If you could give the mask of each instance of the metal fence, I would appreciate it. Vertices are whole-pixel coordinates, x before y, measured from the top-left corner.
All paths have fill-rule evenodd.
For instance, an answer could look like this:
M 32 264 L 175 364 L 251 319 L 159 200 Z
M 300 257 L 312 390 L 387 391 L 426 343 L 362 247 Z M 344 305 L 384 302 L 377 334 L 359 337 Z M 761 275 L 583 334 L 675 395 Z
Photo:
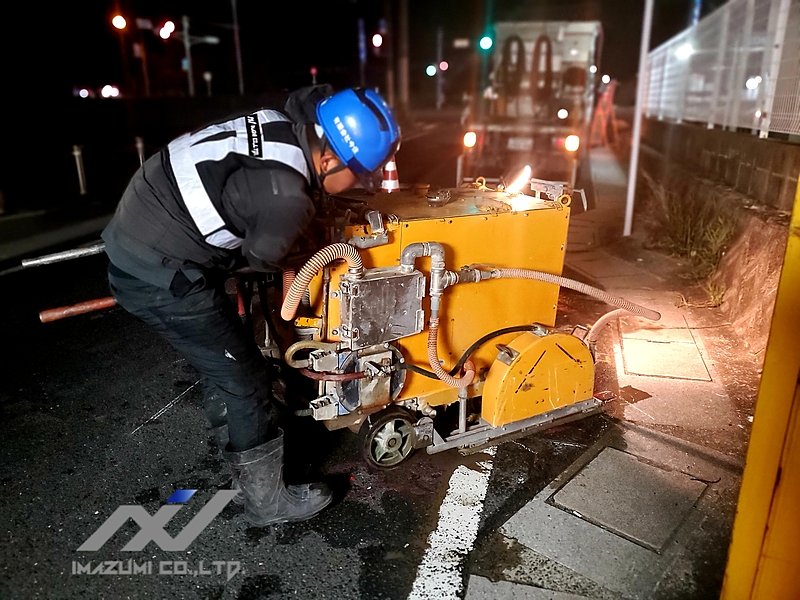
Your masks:
M 660 119 L 706 123 L 708 128 L 749 129 L 761 137 L 774 133 L 800 135 L 800 0 L 732 0 L 649 53 L 644 108 L 646 116 Z

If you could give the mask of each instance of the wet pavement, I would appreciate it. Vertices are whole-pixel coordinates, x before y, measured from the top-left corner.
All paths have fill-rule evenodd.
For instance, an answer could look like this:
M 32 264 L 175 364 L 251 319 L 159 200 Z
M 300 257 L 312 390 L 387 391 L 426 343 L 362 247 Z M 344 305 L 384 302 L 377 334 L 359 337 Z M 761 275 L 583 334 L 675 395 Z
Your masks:
M 564 275 L 662 312 L 662 320 L 613 319 L 598 338 L 596 392 L 605 400 L 602 414 L 514 439 L 476 453 L 415 454 L 393 471 L 372 471 L 361 458 L 358 436 L 347 430 L 330 432 L 310 420 L 295 420 L 287 439 L 293 458 L 286 476 L 299 480 L 319 473 L 336 487 L 337 503 L 309 522 L 258 529 L 246 526 L 234 505 L 227 505 L 185 552 L 169 552 L 151 543 L 140 553 L 119 549 L 138 530 L 131 522 L 91 557 L 76 550 L 120 505 L 140 505 L 153 515 L 177 488 L 199 491 L 169 524 L 174 535 L 230 478 L 203 420 L 195 375 L 173 351 L 119 308 L 41 326 L 35 315 L 42 309 L 106 295 L 103 255 L 4 276 L 2 307 L 4 340 L 0 406 L 4 440 L 0 470 L 1 598 L 550 598 L 718 598 L 749 428 L 757 369 L 752 360 L 730 352 L 735 339 L 713 312 L 675 302 L 690 293 L 675 260 L 645 249 L 639 239 L 621 239 L 625 176 L 611 153 L 598 150 L 593 160 L 599 209 L 572 218 Z M 587 325 L 612 308 L 596 299 L 562 289 L 557 329 Z M 164 573 L 80 574 L 81 564 L 128 560 Z

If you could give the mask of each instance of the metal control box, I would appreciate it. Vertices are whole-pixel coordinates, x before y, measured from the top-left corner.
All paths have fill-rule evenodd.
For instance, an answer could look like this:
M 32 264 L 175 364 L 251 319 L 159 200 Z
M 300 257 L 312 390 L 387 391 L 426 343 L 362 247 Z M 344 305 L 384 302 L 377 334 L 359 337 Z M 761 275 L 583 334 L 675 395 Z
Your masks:
M 362 278 L 343 277 L 340 285 L 341 301 L 341 340 L 352 350 L 359 349 L 395 340 L 421 332 L 424 327 L 424 313 L 422 303 L 425 292 L 425 276 L 416 270 L 406 274 L 396 267 L 369 269 Z

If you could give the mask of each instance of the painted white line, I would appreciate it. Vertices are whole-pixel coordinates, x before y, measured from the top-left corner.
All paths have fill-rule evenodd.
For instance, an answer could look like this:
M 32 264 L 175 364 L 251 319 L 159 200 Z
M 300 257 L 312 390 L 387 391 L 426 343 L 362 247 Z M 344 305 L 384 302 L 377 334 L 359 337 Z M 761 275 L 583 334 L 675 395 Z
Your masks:
M 438 526 L 428 537 L 428 547 L 419 568 L 408 600 L 443 600 L 460 598 L 463 594 L 463 578 L 461 570 L 477 536 L 483 506 L 493 465 L 492 459 L 476 463 L 480 470 L 460 465 L 451 476 L 448 491 L 440 508 Z M 489 447 L 484 452 L 494 458 L 496 447 Z
M 190 386 L 171 401 L 154 414 L 144 422 L 134 429 L 129 435 L 133 435 L 145 426 L 154 421 L 164 414 L 174 406 L 190 391 L 195 387 L 200 384 L 200 380 L 197 380 Z

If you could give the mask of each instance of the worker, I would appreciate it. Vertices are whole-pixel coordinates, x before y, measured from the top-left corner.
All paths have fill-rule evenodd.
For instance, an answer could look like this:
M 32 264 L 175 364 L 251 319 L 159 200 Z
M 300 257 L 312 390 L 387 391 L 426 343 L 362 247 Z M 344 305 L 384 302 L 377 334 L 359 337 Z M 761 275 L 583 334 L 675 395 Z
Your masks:
M 204 412 L 230 466 L 245 520 L 256 527 L 311 518 L 332 502 L 332 492 L 324 482 L 287 486 L 283 479 L 284 441 L 267 365 L 251 331 L 246 329 L 225 289 L 225 280 L 240 266 L 263 272 L 279 270 L 297 242 L 302 241 L 315 213 L 315 197 L 339 193 L 360 185 L 371 189 L 383 166 L 399 147 L 400 129 L 386 101 L 371 89 L 349 88 L 336 92 L 328 85 L 314 85 L 291 93 L 282 110 L 261 109 L 224 120 L 178 137 L 143 163 L 126 187 L 114 215 L 102 234 L 109 261 L 108 276 L 110 290 L 118 304 L 162 335 L 199 373 L 204 386 Z

